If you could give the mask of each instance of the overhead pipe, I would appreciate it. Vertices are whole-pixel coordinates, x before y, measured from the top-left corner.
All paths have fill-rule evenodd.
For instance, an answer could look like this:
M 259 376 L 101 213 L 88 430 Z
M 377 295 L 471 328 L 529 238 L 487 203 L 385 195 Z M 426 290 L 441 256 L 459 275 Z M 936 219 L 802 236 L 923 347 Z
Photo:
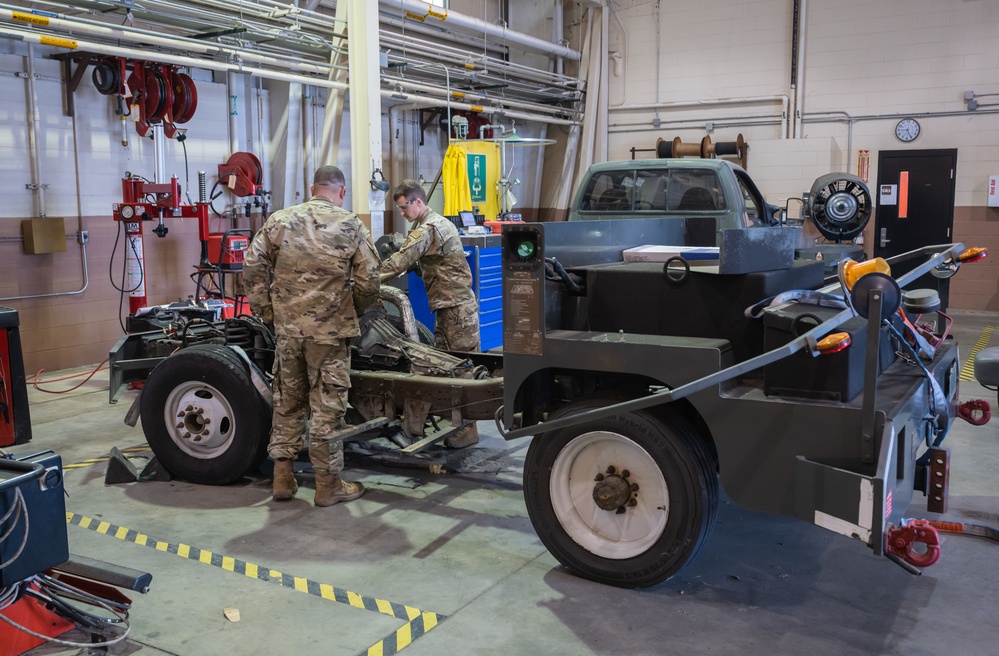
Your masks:
M 306 76 L 297 76 L 267 69 L 261 69 L 164 53 L 153 53 L 146 51 L 131 51 L 120 46 L 110 46 L 97 43 L 83 43 L 70 39 L 45 37 L 34 32 L 16 32 L 11 33 L 13 37 L 32 42 L 65 47 L 72 49 L 80 48 L 99 54 L 107 54 L 233 73 L 241 72 L 263 78 L 317 85 L 329 88 L 348 89 L 348 84 L 321 80 Z M 175 40 L 156 36 L 134 28 L 126 29 L 97 25 L 79 24 L 75 21 L 43 17 L 51 27 L 90 33 L 110 38 L 177 47 Z M 254 60 L 275 65 L 284 63 L 271 57 L 257 56 L 233 49 L 206 45 L 194 42 L 192 49 L 207 54 L 237 54 L 247 60 Z M 334 67 L 297 62 L 290 65 L 292 69 L 328 75 Z M 12 20 L 15 13 L 0 6 L 0 20 Z M 504 105 L 526 107 L 510 101 L 504 101 Z M 538 111 L 553 111 L 545 107 L 529 108 Z M 230 132 L 234 135 L 233 118 L 230 115 Z M 178 39 L 187 45 L 190 40 Z
M 230 156 L 242 150 L 239 143 L 239 126 L 237 104 L 237 96 L 235 87 L 237 82 L 235 73 L 231 71 L 226 74 L 226 88 L 228 111 L 229 144 Z
M 380 34 L 380 42 L 385 46 L 394 46 L 406 52 L 406 57 L 399 57 L 405 61 L 410 55 L 417 54 L 424 58 L 437 60 L 467 68 L 466 74 L 505 75 L 548 85 L 567 85 L 577 82 L 577 78 L 543 71 L 511 62 L 507 62 L 489 57 L 485 58 L 480 56 L 472 57 L 469 52 L 436 44 L 432 47 L 425 46 L 403 38 L 399 35 L 382 30 Z
M 614 134 L 628 134 L 640 132 L 662 132 L 665 125 L 671 125 L 674 129 L 681 130 L 694 130 L 701 126 L 697 125 L 682 125 L 679 123 L 665 122 L 659 127 L 654 127 L 646 123 L 630 126 L 619 124 L 613 126 L 609 129 L 609 133 Z M 715 122 L 716 128 L 761 126 L 774 125 L 778 125 L 782 122 L 778 118 L 768 119 L 765 116 L 748 120 L 734 120 Z
M 518 45 L 525 49 L 555 57 L 561 57 L 577 61 L 581 58 L 580 52 L 521 32 L 509 30 L 506 26 L 494 25 L 483 20 L 434 6 L 426 2 L 415 0 L 380 0 L 381 12 L 395 15 L 411 13 L 424 18 L 424 24 L 437 25 L 435 21 L 483 34 L 503 43 Z M 320 5 L 328 4 L 328 0 L 321 0 Z
M 78 232 L 77 238 L 81 245 L 82 272 L 83 274 L 83 285 L 80 289 L 72 291 L 18 296 L 0 298 L 0 302 L 54 297 L 80 294 L 87 290 L 89 283 L 87 258 L 86 243 Z
M 794 8 L 793 41 L 795 45 L 792 68 L 794 72 L 792 82 L 794 95 L 793 100 L 793 108 L 791 118 L 791 136 L 796 139 L 801 138 L 802 130 L 801 126 L 803 95 L 802 88 L 804 77 L 804 65 L 805 51 L 804 42 L 806 22 L 806 0 L 794 0 Z
M 625 51 L 623 58 L 620 53 L 616 53 L 615 60 L 623 60 L 622 65 L 624 76 L 622 83 L 623 94 L 621 102 L 616 104 L 610 104 L 609 109 L 620 107 L 626 103 L 628 86 L 627 81 L 627 68 L 630 62 L 630 58 L 629 37 L 626 29 L 612 0 L 610 0 L 610 7 L 622 33 Z M 657 70 L 657 88 L 656 99 L 659 100 L 658 85 L 659 74 Z M 657 36 L 657 51 L 659 46 Z M 609 54 L 609 41 L 607 47 Z M 657 57 L 657 69 L 658 67 L 658 55 Z
M 41 44 L 74 50 L 78 49 L 92 53 L 154 62 L 226 72 L 242 73 L 267 79 L 305 84 L 312 84 L 323 87 L 347 90 L 347 84 L 324 79 L 221 62 L 109 45 L 93 42 L 79 41 L 67 38 L 49 36 L 36 33 L 9 29 L 0 29 L 0 37 L 23 41 L 29 44 Z
M 27 72 L 28 82 L 27 99 L 29 122 L 29 150 L 31 185 L 32 190 L 35 194 L 36 216 L 44 218 L 46 214 L 45 196 L 44 192 L 45 188 L 41 178 L 41 154 L 39 144 L 39 132 L 40 116 L 35 78 L 33 45 L 29 42 L 27 53 Z
M 789 117 L 789 108 L 790 100 L 788 95 L 772 95 L 770 96 L 754 96 L 684 101 L 674 101 L 655 103 L 633 104 L 610 107 L 610 111 L 620 112 L 625 111 L 633 111 L 703 107 L 726 105 L 746 105 L 780 101 L 782 106 L 781 139 L 786 139 L 788 135 Z
M 98 54 L 193 67 L 224 72 L 237 72 L 268 79 L 346 90 L 349 85 L 330 80 L 229 64 L 223 62 L 200 60 L 193 58 L 142 51 L 134 49 L 75 40 L 49 37 L 35 33 L 9 30 L 0 30 L 0 38 L 8 38 L 36 44 L 44 42 L 45 45 L 61 47 L 72 50 L 79 49 Z M 503 108 L 486 107 L 467 103 L 451 103 L 453 107 L 462 110 L 493 115 L 501 115 L 517 119 L 563 125 L 577 125 L 577 121 L 527 113 Z M 420 98 L 426 106 L 446 107 L 449 101 L 427 98 Z M 382 98 L 392 98 L 395 92 L 383 89 L 380 93 Z
M 598 91 L 598 132 L 600 136 L 599 143 L 600 148 L 595 161 L 601 162 L 606 161 L 609 147 L 608 141 L 609 103 L 609 86 L 607 77 L 609 73 L 608 39 L 609 35 L 609 14 L 606 5 L 601 5 L 601 45 L 600 49 L 601 65 L 600 74 L 601 78 Z
M 467 91 L 455 91 L 448 93 L 448 97 L 464 100 L 480 100 L 486 103 L 498 102 L 505 106 L 547 113 L 566 115 L 576 113 L 564 108 L 554 107 L 520 101 L 516 101 L 505 98 L 491 98 L 481 94 L 471 93 Z M 422 91 L 432 93 L 441 93 L 446 91 L 437 86 L 413 82 L 401 78 L 387 77 L 382 78 L 394 87 L 416 91 Z
M 262 32 L 276 29 L 272 26 L 261 26 L 251 23 L 253 19 L 278 22 L 286 19 L 286 25 L 277 29 L 288 30 L 299 30 L 303 22 L 322 32 L 328 31 L 330 22 L 338 20 L 330 16 L 293 7 L 284 2 L 269 2 L 265 0 L 256 0 L 252 2 L 240 2 L 239 7 L 239 24 Z M 198 0 L 196 4 L 215 9 L 215 12 L 190 5 L 180 5 L 172 1 L 147 0 L 141 4 L 143 9 L 150 10 L 156 6 L 179 12 L 218 24 L 237 24 L 234 19 L 233 4 L 227 0 Z M 267 5 L 272 8 L 268 9 L 262 5 Z
M 535 220 L 539 219 L 545 155 L 545 142 L 547 138 L 548 125 L 543 123 L 540 127 L 538 155 L 535 164 L 535 173 L 533 189 L 533 207 L 536 213 Z M 562 22 L 563 12 L 562 0 L 555 0 L 553 11 L 552 32 L 551 36 L 554 42 L 560 42 L 563 37 L 563 26 Z M 562 58 L 549 59 L 548 71 L 556 70 L 561 75 L 563 63 Z
M 312 64 L 291 58 L 280 58 L 238 48 L 206 43 L 197 40 L 179 36 L 163 37 L 143 29 L 124 26 L 110 26 L 83 19 L 59 15 L 55 17 L 12 9 L 9 5 L 0 4 L 0 20 L 20 24 L 28 21 L 18 16 L 30 17 L 33 24 L 57 30 L 77 32 L 105 38 L 186 50 L 214 56 L 221 55 L 229 57 L 235 57 L 265 65 L 280 66 L 297 71 L 328 75 L 332 66 Z
M 213 56 L 222 56 L 269 66 L 274 66 L 296 71 L 328 76 L 331 70 L 338 67 L 328 64 L 304 62 L 292 56 L 265 55 L 258 52 L 231 46 L 224 46 L 182 36 L 162 36 L 144 29 L 127 26 L 114 26 L 87 19 L 62 14 L 52 15 L 40 13 L 28 13 L 18 7 L 0 4 L 0 19 L 16 23 L 30 23 L 54 29 L 94 35 L 104 38 L 185 50 Z M 488 62 L 491 67 L 501 67 L 511 73 L 544 84 L 566 84 L 572 80 L 560 80 L 550 76 L 541 78 L 534 69 L 515 65 L 497 60 Z M 407 48 L 418 49 L 412 44 L 407 44 Z M 392 35 L 386 34 L 388 40 L 393 39 Z M 466 54 L 461 51 L 453 50 L 457 54 Z
M 535 122 L 570 126 L 578 125 L 578 121 L 509 110 L 510 109 L 475 105 L 467 103 L 451 102 L 453 108 L 485 115 L 500 116 Z M 440 99 L 424 97 L 416 97 L 410 98 L 404 94 L 389 90 L 381 90 L 381 98 L 399 100 L 409 100 L 425 107 L 447 107 L 448 101 Z

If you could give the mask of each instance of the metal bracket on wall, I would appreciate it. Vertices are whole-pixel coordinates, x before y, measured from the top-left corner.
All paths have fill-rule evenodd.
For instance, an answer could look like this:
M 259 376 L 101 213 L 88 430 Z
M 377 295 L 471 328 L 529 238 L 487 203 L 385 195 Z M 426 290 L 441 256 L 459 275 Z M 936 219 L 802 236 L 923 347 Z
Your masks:
M 420 134 L 420 146 L 425 145 L 425 130 L 436 121 L 439 121 L 443 114 L 443 110 L 440 108 L 432 108 L 428 109 L 420 109 L 419 112 Z
M 100 62 L 103 57 L 90 53 L 80 52 L 53 55 L 52 59 L 57 59 L 62 61 L 64 73 L 63 78 L 65 82 L 65 116 L 71 117 L 75 116 L 75 107 L 74 94 L 87 70 L 88 66 Z M 80 62 L 74 71 L 72 66 L 73 62 Z

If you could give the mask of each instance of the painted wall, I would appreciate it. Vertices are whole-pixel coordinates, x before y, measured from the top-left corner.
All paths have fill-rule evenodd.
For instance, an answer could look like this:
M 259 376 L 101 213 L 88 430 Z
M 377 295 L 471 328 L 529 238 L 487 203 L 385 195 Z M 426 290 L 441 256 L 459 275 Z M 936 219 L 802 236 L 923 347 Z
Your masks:
M 749 144 L 748 170 L 772 203 L 801 195 L 818 176 L 835 170 L 857 172 L 858 149 L 871 151 L 870 187 L 877 182 L 877 157 L 880 150 L 958 149 L 954 239 L 999 250 L 999 210 L 985 208 L 988 176 L 999 171 L 999 107 L 984 107 L 970 113 L 962 97 L 965 91 L 999 94 L 999 4 L 989 0 L 840 0 L 834 3 L 807 2 L 804 47 L 800 139 L 782 138 L 782 95 L 794 111 L 794 90 L 791 85 L 792 4 L 791 0 L 750 0 L 736 3 L 718 0 L 648 2 L 644 0 L 614 0 L 618 15 L 610 20 L 609 49 L 623 60 L 618 75 L 610 74 L 610 159 L 631 159 L 631 148 L 652 149 L 658 137 L 698 143 L 713 123 L 712 141 L 731 141 L 740 132 Z M 999 262 L 992 259 L 967 268 L 952 281 L 952 307 L 999 310 Z M 923 129 L 917 141 L 905 145 L 894 137 L 895 124 L 903 116 L 916 116 Z M 658 112 L 633 105 L 701 101 L 703 106 L 659 109 L 660 128 L 652 127 Z M 753 101 L 720 103 L 723 99 L 748 97 Z M 873 219 L 866 234 L 869 246 Z
M 153 180 L 155 170 L 153 141 L 139 137 L 130 124 L 124 145 L 114 100 L 97 93 L 87 72 L 75 94 L 76 140 L 74 136 L 74 119 L 66 115 L 60 62 L 44 58 L 51 51 L 36 49 L 35 67 L 38 102 L 41 183 L 49 185 L 45 191 L 45 215 L 64 218 L 67 252 L 38 255 L 24 255 L 20 229 L 22 219 L 37 215 L 35 194 L 24 186 L 31 181 L 29 163 L 26 46 L 0 40 L 0 98 L 0 191 L 5 199 L 0 208 L 0 304 L 17 309 L 27 371 L 54 369 L 100 362 L 123 332 L 119 319 L 128 313 L 128 300 L 120 293 L 124 238 L 118 240 L 118 226 L 112 219 L 112 204 L 121 200 L 121 180 L 127 171 Z M 229 155 L 229 92 L 224 83 L 213 82 L 210 72 L 192 71 L 200 97 L 196 115 L 186 126 L 187 141 L 166 140 L 164 147 L 165 175 L 176 175 L 191 199 L 197 201 L 197 171 L 207 171 L 209 188 L 216 180 L 217 168 Z M 168 303 L 195 293 L 194 283 L 189 277 L 201 254 L 195 220 L 167 217 L 168 235 L 162 240 L 149 232 L 156 222 L 146 223 L 144 280 L 149 304 Z M 243 109 L 267 105 L 256 101 L 236 108 L 243 116 L 241 143 L 266 141 L 266 134 L 255 133 L 256 115 Z M 90 232 L 86 251 L 88 280 L 85 291 L 81 249 L 76 236 L 81 229 Z M 231 223 L 212 218 L 211 230 L 225 229 Z M 255 210 L 250 226 L 260 224 L 259 210 Z M 17 299 L 11 298 L 77 292 L 72 294 Z M 226 206 L 224 197 L 215 203 L 219 210 Z

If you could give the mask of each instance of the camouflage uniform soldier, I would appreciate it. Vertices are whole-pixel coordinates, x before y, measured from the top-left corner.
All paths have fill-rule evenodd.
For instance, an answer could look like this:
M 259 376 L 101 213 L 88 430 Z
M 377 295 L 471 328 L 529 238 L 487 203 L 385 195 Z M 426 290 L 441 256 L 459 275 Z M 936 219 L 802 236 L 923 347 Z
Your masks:
M 252 241 L 244 262 L 244 283 L 254 312 L 261 320 L 274 322 L 276 340 L 273 393 L 273 423 L 268 452 L 275 462 L 273 489 L 274 500 L 290 500 L 297 491 L 292 462 L 302 448 L 308 419 L 309 455 L 316 474 L 315 506 L 326 506 L 358 498 L 363 492 L 363 485 L 339 479 L 343 464 L 343 442 L 330 440 L 343 425 L 349 387 L 349 338 L 359 335 L 357 315 L 379 301 L 379 259 L 367 229 L 355 214 L 341 208 L 345 192 L 344 173 L 330 165 L 316 170 L 310 201 L 273 213 Z
M 471 272 L 465 257 L 458 230 L 451 222 L 428 207 L 424 190 L 418 182 L 407 178 L 394 190 L 393 197 L 397 208 L 407 220 L 416 224 L 405 240 L 401 249 L 382 263 L 380 279 L 385 282 L 407 271 L 417 264 L 421 267 L 430 307 L 436 313 L 435 328 L 435 346 L 444 350 L 461 351 L 478 351 L 480 344 L 480 333 L 477 302 L 472 287 Z M 478 434 L 474 423 L 450 438 L 445 443 L 453 447 L 467 446 L 478 442 Z

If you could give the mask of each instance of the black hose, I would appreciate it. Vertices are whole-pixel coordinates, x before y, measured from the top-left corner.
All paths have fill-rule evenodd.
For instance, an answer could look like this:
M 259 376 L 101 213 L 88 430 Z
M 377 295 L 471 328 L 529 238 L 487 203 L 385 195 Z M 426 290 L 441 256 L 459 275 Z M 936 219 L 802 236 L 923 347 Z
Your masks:
M 556 258 L 545 258 L 545 263 L 550 266 L 557 277 L 566 287 L 570 293 L 579 295 L 585 294 L 585 290 L 565 269 L 562 264 L 558 262 Z

